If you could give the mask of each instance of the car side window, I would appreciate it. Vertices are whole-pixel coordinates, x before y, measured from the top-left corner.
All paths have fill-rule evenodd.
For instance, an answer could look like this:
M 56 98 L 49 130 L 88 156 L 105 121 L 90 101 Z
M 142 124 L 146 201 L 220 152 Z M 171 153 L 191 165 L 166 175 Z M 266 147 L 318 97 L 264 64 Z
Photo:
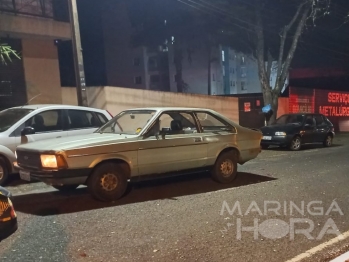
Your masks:
M 100 127 L 101 125 L 99 118 L 96 117 L 93 112 L 81 110 L 67 110 L 68 112 L 68 123 L 69 129 L 80 129 L 89 128 Z
M 315 118 L 316 126 L 322 126 L 326 125 L 326 124 L 323 117 L 320 115 L 316 115 Z
M 194 118 L 192 114 L 185 112 L 165 112 L 159 117 L 157 125 L 159 126 L 159 130 L 164 132 L 167 135 L 173 135 L 188 134 L 188 135 L 199 132 L 198 131 L 197 126 Z
M 101 125 L 102 125 L 106 124 L 108 121 L 107 117 L 104 115 L 100 113 L 96 113 L 98 117 L 99 121 L 100 119 Z
M 314 126 L 315 125 L 315 121 L 313 117 L 314 116 L 307 116 L 305 120 L 305 124 L 307 125 Z
M 61 131 L 63 130 L 63 126 L 62 122 L 63 112 L 62 110 L 49 110 L 37 114 L 33 117 L 26 121 L 25 126 L 30 126 L 34 128 L 36 133 L 50 132 Z
M 222 120 L 221 120 L 209 113 L 205 112 L 196 112 L 196 115 L 202 128 L 204 133 L 210 132 L 214 132 L 229 131 L 235 133 L 236 133 L 236 131 L 235 127 L 233 127 L 227 124 Z

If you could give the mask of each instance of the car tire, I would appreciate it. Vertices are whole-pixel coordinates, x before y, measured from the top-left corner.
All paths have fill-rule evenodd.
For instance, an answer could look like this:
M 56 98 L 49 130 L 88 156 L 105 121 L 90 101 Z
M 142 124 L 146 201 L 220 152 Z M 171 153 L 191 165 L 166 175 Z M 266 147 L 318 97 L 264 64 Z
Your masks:
M 88 189 L 91 195 L 96 199 L 102 201 L 108 202 L 117 200 L 123 196 L 127 189 L 128 184 L 127 180 L 128 180 L 127 176 L 123 170 L 122 166 L 115 163 L 110 162 L 108 163 L 104 163 L 96 167 L 89 178 L 87 183 Z
M 61 192 L 69 192 L 74 190 L 80 185 L 68 185 L 56 186 L 57 185 L 53 186 L 52 187 L 60 191 Z
M 238 156 L 236 151 L 232 149 L 232 151 L 225 152 L 219 155 L 213 168 L 212 173 L 212 179 L 220 183 L 229 183 L 233 181 L 236 178 L 237 174 L 237 166 Z
M 332 146 L 333 138 L 331 134 L 327 134 L 327 135 L 324 141 L 323 142 L 323 146 L 326 147 L 330 147 Z
M 269 148 L 269 145 L 261 145 L 261 147 L 264 151 L 265 150 Z
M 4 185 L 8 178 L 9 172 L 8 167 L 4 158 L 2 157 L 0 157 L 0 186 Z
M 289 149 L 292 151 L 299 151 L 301 148 L 301 137 L 299 136 L 295 136 L 292 140 L 289 146 Z

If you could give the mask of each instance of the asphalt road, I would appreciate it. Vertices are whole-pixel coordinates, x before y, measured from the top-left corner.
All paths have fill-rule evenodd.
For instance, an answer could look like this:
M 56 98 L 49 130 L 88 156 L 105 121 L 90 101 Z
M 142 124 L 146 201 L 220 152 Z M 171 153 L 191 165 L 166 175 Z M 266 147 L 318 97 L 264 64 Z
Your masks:
M 343 135 L 336 138 L 334 146 L 330 148 L 319 146 L 308 147 L 298 152 L 276 149 L 263 151 L 258 158 L 239 167 L 239 175 L 233 184 L 223 185 L 215 183 L 205 174 L 149 182 L 132 185 L 127 195 L 119 201 L 109 204 L 93 201 L 83 186 L 72 193 L 63 194 L 41 183 L 22 184 L 15 178 L 8 187 L 14 195 L 14 204 L 18 214 L 19 230 L 11 237 L 0 243 L 0 261 L 6 262 L 27 261 L 167 261 L 254 261 L 287 261 L 308 250 L 349 230 L 349 135 Z M 335 252 L 343 252 L 349 250 L 349 240 L 344 240 L 334 246 L 326 249 L 303 261 L 328 261 Z M 299 229 L 307 229 L 311 223 L 315 226 L 306 236 L 299 233 Z M 270 210 L 279 204 L 281 208 L 275 211 Z M 246 232 L 246 227 L 253 227 L 250 232 Z M 328 228 L 323 230 L 327 221 Z M 239 237 L 239 228 L 243 229 Z

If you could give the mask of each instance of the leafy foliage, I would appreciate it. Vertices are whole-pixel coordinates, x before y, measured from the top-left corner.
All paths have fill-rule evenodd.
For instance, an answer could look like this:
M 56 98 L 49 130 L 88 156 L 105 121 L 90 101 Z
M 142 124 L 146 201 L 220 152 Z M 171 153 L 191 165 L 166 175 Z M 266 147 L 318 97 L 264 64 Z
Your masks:
M 14 57 L 18 59 L 22 59 L 21 58 L 17 51 L 15 50 L 10 46 L 6 43 L 0 43 L 0 55 L 1 63 L 5 65 L 7 65 L 7 62 L 12 62 L 12 57 Z

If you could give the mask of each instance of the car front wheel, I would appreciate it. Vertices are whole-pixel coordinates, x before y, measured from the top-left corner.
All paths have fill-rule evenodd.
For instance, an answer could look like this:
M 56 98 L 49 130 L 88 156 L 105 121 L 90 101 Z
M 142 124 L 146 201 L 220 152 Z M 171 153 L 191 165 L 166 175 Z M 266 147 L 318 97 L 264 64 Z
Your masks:
M 127 177 L 123 170 L 122 166 L 118 165 L 119 164 L 108 162 L 110 163 L 104 163 L 97 167 L 92 173 L 87 183 L 88 189 L 92 196 L 98 200 L 109 202 L 110 201 L 114 201 L 122 197 L 126 191 L 128 183 L 127 182 Z
M 220 183 L 229 183 L 233 181 L 236 178 L 237 174 L 237 163 L 238 159 L 237 152 L 235 151 L 229 151 L 221 154 L 217 159 L 212 171 L 212 178 L 216 181 Z
M 9 171 L 4 158 L 0 157 L 0 186 L 5 184 L 5 183 L 8 178 Z
M 325 147 L 329 147 L 332 146 L 333 138 L 329 133 L 326 137 L 325 142 L 324 140 L 323 144 Z
M 290 145 L 290 150 L 295 151 L 296 151 L 300 150 L 301 146 L 301 138 L 298 136 L 297 136 L 293 138 Z

